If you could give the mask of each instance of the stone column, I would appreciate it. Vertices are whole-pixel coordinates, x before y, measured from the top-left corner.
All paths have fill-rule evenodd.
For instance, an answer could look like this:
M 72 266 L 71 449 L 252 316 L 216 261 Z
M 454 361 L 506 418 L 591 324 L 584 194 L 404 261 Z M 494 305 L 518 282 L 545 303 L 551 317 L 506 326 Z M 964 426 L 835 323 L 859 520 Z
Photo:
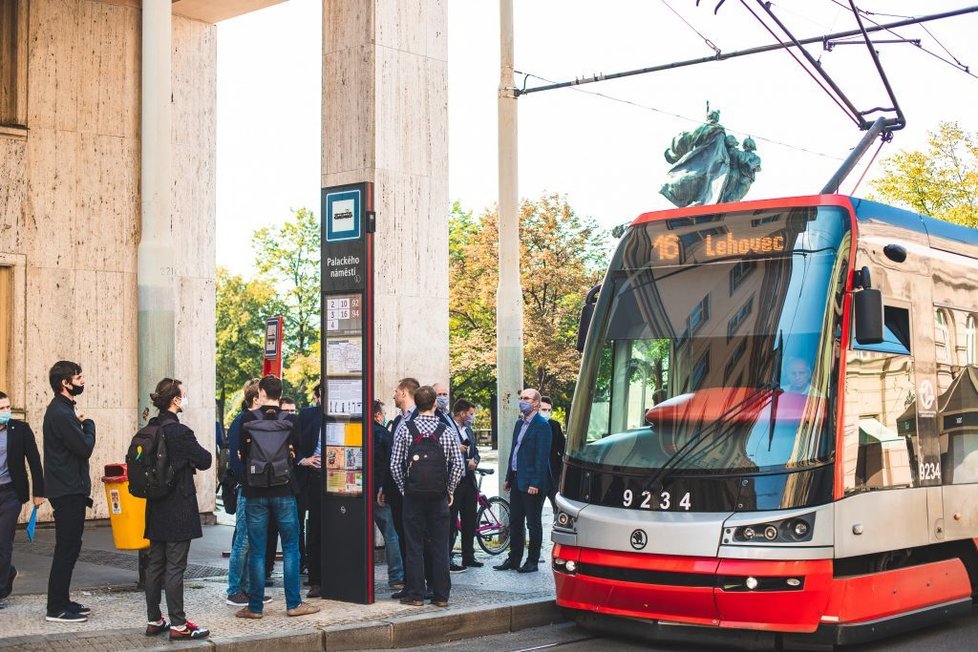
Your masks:
M 391 394 L 399 377 L 414 376 L 423 384 L 448 380 L 448 267 L 447 4 L 444 0 L 418 0 L 414 2 L 350 2 L 346 0 L 323 0 L 323 186 L 369 181 L 374 183 L 377 230 L 375 236 L 375 397 L 382 399 L 393 414 Z

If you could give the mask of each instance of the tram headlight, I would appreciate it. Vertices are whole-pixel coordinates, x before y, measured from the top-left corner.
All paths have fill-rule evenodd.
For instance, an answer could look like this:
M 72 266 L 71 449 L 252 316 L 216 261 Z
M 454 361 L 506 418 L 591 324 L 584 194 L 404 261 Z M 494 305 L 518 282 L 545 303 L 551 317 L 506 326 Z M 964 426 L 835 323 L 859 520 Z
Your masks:
M 575 530 L 575 518 L 566 512 L 561 511 L 557 513 L 554 522 L 554 527 L 558 529 L 574 532 Z
M 799 539 L 804 538 L 809 532 L 811 528 L 807 522 L 799 519 L 792 522 L 789 526 L 790 531 L 793 536 Z
M 814 526 L 815 514 L 813 513 L 781 520 L 744 525 L 732 528 L 728 526 L 724 531 L 723 543 L 735 544 L 739 542 L 744 543 L 764 544 L 771 543 L 777 544 L 790 543 L 795 543 L 812 540 Z M 729 536 L 732 531 L 733 537 Z
M 556 571 L 570 573 L 574 573 L 576 570 L 576 562 L 559 558 L 554 558 L 553 562 L 553 566 Z
M 758 586 L 759 582 L 756 578 L 751 576 L 746 578 L 745 582 L 745 586 L 750 590 L 755 590 Z

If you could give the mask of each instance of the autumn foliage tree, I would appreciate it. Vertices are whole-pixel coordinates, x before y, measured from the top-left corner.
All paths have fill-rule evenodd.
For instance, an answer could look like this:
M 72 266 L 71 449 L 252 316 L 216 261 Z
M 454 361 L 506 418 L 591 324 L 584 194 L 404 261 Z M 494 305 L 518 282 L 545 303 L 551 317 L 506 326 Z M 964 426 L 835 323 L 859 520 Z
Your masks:
M 216 274 L 216 395 L 219 419 L 223 420 L 226 412 L 232 412 L 230 402 L 237 394 L 248 379 L 260 375 L 263 353 L 264 319 L 275 311 L 276 293 L 272 285 L 264 280 L 248 280 L 223 268 L 218 268 Z
M 523 200 L 520 209 L 521 282 L 523 293 L 524 331 L 524 369 L 525 383 L 553 396 L 559 405 L 569 405 L 581 359 L 575 347 L 580 312 L 586 292 L 602 278 L 606 261 L 607 239 L 594 221 L 577 215 L 564 197 L 551 193 L 535 201 Z M 477 218 L 466 212 L 456 203 L 450 218 L 450 353 L 453 392 L 488 406 L 495 392 L 496 339 L 495 334 L 495 304 L 498 279 L 498 216 L 494 208 Z
M 927 151 L 902 151 L 882 161 L 883 175 L 872 183 L 880 199 L 889 203 L 905 206 L 921 214 L 972 227 L 978 226 L 978 135 L 964 131 L 955 122 L 942 122 L 935 133 L 931 131 Z

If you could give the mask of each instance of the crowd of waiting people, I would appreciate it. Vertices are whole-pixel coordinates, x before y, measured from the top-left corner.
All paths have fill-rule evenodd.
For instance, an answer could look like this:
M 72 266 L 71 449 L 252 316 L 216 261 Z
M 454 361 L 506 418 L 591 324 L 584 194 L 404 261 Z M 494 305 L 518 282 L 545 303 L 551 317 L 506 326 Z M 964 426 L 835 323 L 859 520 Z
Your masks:
M 472 426 L 477 406 L 462 398 L 451 404 L 445 384 L 422 385 L 414 378 L 404 378 L 393 391 L 396 417 L 387 424 L 382 401 L 373 401 L 373 518 L 385 541 L 391 597 L 409 605 L 449 606 L 452 573 L 483 566 L 474 553 L 478 488 L 475 476 L 481 459 Z M 323 479 L 321 387 L 314 388 L 315 404 L 297 412 L 295 401 L 283 395 L 282 381 L 273 375 L 245 384 L 241 409 L 229 427 L 226 439 L 227 467 L 223 480 L 225 510 L 236 515 L 228 573 L 227 604 L 239 607 L 237 618 L 262 619 L 278 543 L 281 539 L 286 615 L 304 616 L 321 610 L 301 597 L 300 575 L 308 573 L 308 599 L 322 597 L 321 522 Z M 54 395 L 43 420 L 44 467 L 30 425 L 10 418 L 10 399 L 0 391 L 0 609 L 13 589 L 12 541 L 21 506 L 32 497 L 35 507 L 49 499 L 53 508 L 56 542 L 49 579 L 46 619 L 53 622 L 85 622 L 92 609 L 70 599 L 71 576 L 81 548 L 86 508 L 92 506 L 89 460 L 96 444 L 95 424 L 77 409 L 75 399 L 86 387 L 80 365 L 61 360 L 50 369 L 49 378 Z M 193 474 L 210 467 L 213 458 L 179 417 L 188 401 L 182 381 L 165 377 L 150 396 L 158 412 L 148 424 L 164 433 L 172 474 L 171 489 L 164 495 L 147 499 L 145 536 L 150 542 L 145 578 L 148 637 L 168 632 L 173 640 L 206 638 L 210 631 L 187 620 L 183 605 L 184 575 L 191 541 L 202 536 Z M 537 572 L 542 542 L 541 512 L 545 498 L 554 499 L 564 443 L 559 423 L 551 419 L 552 401 L 532 388 L 520 392 L 519 412 L 507 461 L 505 486 L 510 492 L 511 547 L 508 557 L 495 571 Z M 460 536 L 461 557 L 457 563 L 450 556 Z M 161 598 L 165 595 L 169 623 L 161 613 Z M 523 560 L 526 529 L 529 533 L 529 545 Z M 30 468 L 30 491 L 25 465 Z

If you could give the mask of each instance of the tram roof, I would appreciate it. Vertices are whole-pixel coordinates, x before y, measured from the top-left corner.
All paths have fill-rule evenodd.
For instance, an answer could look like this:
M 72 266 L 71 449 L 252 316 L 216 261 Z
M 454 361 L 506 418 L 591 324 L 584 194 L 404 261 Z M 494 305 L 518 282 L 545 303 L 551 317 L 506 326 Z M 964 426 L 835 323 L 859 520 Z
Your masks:
M 631 226 L 664 219 L 699 216 L 727 212 L 779 209 L 809 206 L 839 206 L 852 210 L 858 222 L 876 221 L 923 235 L 928 238 L 944 240 L 966 251 L 969 256 L 978 258 L 978 229 L 947 222 L 870 200 L 842 195 L 811 195 L 794 197 L 767 199 L 711 205 L 696 206 L 643 213 L 634 220 Z

